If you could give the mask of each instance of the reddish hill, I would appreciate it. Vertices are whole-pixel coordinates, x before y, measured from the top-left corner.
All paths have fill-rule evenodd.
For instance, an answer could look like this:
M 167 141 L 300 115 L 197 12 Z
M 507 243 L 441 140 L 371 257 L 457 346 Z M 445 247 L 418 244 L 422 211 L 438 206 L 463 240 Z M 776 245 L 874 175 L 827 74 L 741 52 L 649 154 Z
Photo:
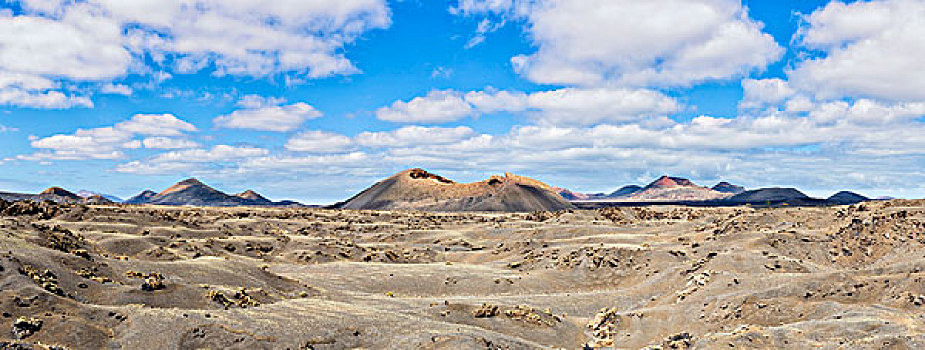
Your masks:
M 623 201 L 697 201 L 720 199 L 731 196 L 733 194 L 720 192 L 709 188 L 697 185 L 688 179 L 684 178 L 667 176 L 667 175 L 657 179 L 639 191 L 623 199 Z

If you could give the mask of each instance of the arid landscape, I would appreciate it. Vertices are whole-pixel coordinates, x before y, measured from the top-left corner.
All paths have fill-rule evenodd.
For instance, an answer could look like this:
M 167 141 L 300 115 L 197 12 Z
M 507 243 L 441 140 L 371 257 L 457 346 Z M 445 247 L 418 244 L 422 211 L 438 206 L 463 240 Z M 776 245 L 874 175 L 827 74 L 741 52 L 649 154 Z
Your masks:
M 368 349 L 373 350 L 668 349 L 925 349 L 925 63 L 925 0 L 427 0 L 0 0 L 0 350 L 247 350 Z
M 917 349 L 925 343 L 925 201 L 894 200 L 828 207 L 750 207 L 694 208 L 671 206 L 521 213 L 444 213 L 251 207 L 209 208 L 20 202 L 0 204 L 0 271 L 1 349 L 345 349 L 350 348 L 435 349 L 726 348 Z

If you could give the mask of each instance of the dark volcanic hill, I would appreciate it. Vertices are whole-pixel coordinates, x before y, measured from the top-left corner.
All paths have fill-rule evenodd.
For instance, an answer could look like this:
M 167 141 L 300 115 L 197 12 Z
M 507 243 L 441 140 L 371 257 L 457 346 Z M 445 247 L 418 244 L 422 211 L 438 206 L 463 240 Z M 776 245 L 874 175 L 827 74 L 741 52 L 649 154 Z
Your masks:
M 79 196 L 85 198 L 90 198 L 98 195 L 103 197 L 109 201 L 114 202 L 124 202 L 121 198 L 111 195 L 93 191 L 86 190 L 82 190 L 75 193 Z
M 565 188 L 553 187 L 552 188 L 555 192 L 564 198 L 571 201 L 593 200 L 598 199 L 607 198 L 607 195 L 604 193 L 596 193 L 592 194 L 575 192 Z
M 124 201 L 123 203 L 128 204 L 141 204 L 148 203 L 153 197 L 157 195 L 157 193 L 151 190 L 146 190 L 141 193 Z
M 574 208 L 569 202 L 556 193 L 554 189 L 541 182 L 529 178 L 508 174 L 504 176 L 495 176 L 483 181 L 466 184 L 461 184 L 428 172 L 422 169 L 410 169 L 398 173 L 377 183 L 348 200 L 334 207 L 346 209 L 454 211 L 497 211 L 514 212 L 551 211 Z
M 607 195 L 607 198 L 618 198 L 628 196 L 640 191 L 644 188 L 637 185 L 627 185 Z
M 712 190 L 725 193 L 739 194 L 745 191 L 745 187 L 734 185 L 728 182 L 723 181 L 717 184 L 711 188 Z
M 869 198 L 853 192 L 847 191 L 842 191 L 833 195 L 826 200 L 827 204 L 840 205 L 847 205 L 854 204 L 870 200 Z
M 726 199 L 729 203 L 748 204 L 782 204 L 799 205 L 818 204 L 823 201 L 812 198 L 794 188 L 763 188 L 755 190 L 749 190 Z
M 247 200 L 239 197 L 226 194 L 207 185 L 194 178 L 191 178 L 180 182 L 150 198 L 145 204 L 170 205 L 214 206 L 231 206 L 248 205 Z

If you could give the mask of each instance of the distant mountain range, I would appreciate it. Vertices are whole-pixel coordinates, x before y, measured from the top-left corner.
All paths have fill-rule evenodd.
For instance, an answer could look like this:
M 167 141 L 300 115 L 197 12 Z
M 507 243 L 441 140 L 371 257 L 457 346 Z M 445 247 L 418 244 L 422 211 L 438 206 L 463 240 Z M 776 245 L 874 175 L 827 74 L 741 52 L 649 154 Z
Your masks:
M 85 197 L 71 192 L 59 187 L 51 187 L 37 194 L 10 193 L 6 192 L 0 192 L 0 199 L 8 201 L 21 201 L 25 200 L 40 201 L 51 201 L 61 203 L 105 204 L 111 204 L 113 201 L 99 194 L 93 194 Z
M 537 180 L 511 174 L 492 177 L 483 181 L 466 184 L 458 183 L 422 169 L 410 169 L 398 173 L 375 184 L 346 201 L 335 204 L 331 208 L 384 210 L 403 209 L 438 211 L 550 211 L 576 208 L 587 208 L 657 204 L 671 204 L 716 206 L 749 204 L 758 205 L 841 205 L 858 203 L 871 199 L 852 192 L 842 191 L 826 199 L 812 198 L 794 188 L 764 188 L 752 190 L 726 182 L 721 182 L 711 187 L 700 186 L 685 178 L 664 175 L 645 186 L 627 185 L 611 193 L 584 194 L 571 191 L 565 188 L 551 187 Z M 237 194 L 228 194 L 213 188 L 191 177 L 160 192 L 147 190 L 122 202 L 118 197 L 85 190 L 74 193 L 59 187 L 53 187 L 36 194 L 8 193 L 0 192 L 0 199 L 8 201 L 29 200 L 65 203 L 106 204 L 119 203 L 138 205 L 177 205 L 230 207 L 235 206 L 283 206 L 298 207 L 304 205 L 291 201 L 273 202 L 251 189 Z
M 765 188 L 748 191 L 743 187 L 723 181 L 709 188 L 697 185 L 688 179 L 666 175 L 659 178 L 644 187 L 633 185 L 625 186 L 619 190 L 609 195 L 599 194 L 591 195 L 578 193 L 562 188 L 557 188 L 557 192 L 565 198 L 576 203 L 588 202 L 578 207 L 587 208 L 614 205 L 633 205 L 650 203 L 704 205 L 741 205 L 745 204 L 762 205 L 838 205 L 853 204 L 869 200 L 867 197 L 848 191 L 842 191 L 826 199 L 819 199 L 810 197 L 796 189 L 790 188 Z
M 556 188 L 558 194 L 571 201 L 590 201 L 611 200 L 634 201 L 675 201 L 698 200 L 709 200 L 725 198 L 745 191 L 744 187 L 733 185 L 727 182 L 721 182 L 711 188 L 699 186 L 687 179 L 678 177 L 672 177 L 666 175 L 655 180 L 646 186 L 630 185 L 625 186 L 609 194 L 589 194 L 577 193 L 564 188 Z
M 150 190 L 146 190 L 124 202 L 126 204 L 178 205 L 205 206 L 219 206 L 223 207 L 238 206 L 301 206 L 298 202 L 289 201 L 273 202 L 252 190 L 248 190 L 239 194 L 231 195 L 215 189 L 194 178 L 190 178 L 179 182 L 159 193 Z
M 286 201 L 274 202 L 251 190 L 234 195 L 230 195 L 215 189 L 195 179 L 191 178 L 180 182 L 159 193 L 147 189 L 138 195 L 123 201 L 116 197 L 85 190 L 75 193 L 71 192 L 59 187 L 52 187 L 38 194 L 6 193 L 0 192 L 0 199 L 11 201 L 25 200 L 44 201 L 51 201 L 61 203 L 108 204 L 116 203 L 133 204 L 173 205 L 218 206 L 303 206 L 295 201 Z

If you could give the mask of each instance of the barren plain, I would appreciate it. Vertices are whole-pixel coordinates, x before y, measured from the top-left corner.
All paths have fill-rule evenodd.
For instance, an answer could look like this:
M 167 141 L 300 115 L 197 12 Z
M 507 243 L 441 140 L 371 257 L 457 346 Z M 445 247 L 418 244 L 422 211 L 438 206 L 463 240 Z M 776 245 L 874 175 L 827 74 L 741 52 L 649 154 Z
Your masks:
M 570 349 L 593 348 L 923 349 L 925 339 L 925 201 L 894 200 L 845 206 L 760 208 L 746 207 L 696 208 L 672 206 L 524 213 L 441 213 L 280 208 L 209 208 L 0 202 L 0 349 Z

